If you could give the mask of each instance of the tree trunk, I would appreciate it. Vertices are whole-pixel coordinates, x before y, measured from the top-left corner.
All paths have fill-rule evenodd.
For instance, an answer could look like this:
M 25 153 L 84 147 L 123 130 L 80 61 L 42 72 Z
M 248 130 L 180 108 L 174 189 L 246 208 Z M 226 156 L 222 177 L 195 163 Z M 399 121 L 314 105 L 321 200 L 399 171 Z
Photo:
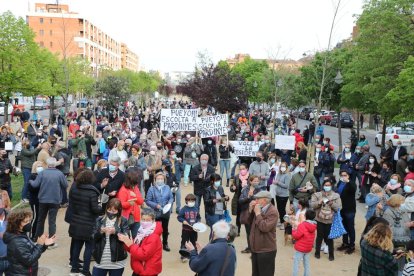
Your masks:
M 53 111 L 55 108 L 55 96 L 49 96 L 50 103 L 49 110 L 49 118 L 52 119 L 53 117 Z M 52 124 L 55 122 L 49 122 Z
M 342 139 L 342 135 L 341 118 L 341 112 L 339 109 L 338 114 L 338 136 L 339 150 L 340 154 L 342 151 L 342 144 L 343 146 Z
M 381 147 L 384 147 L 385 146 L 385 142 L 386 128 L 387 127 L 386 124 L 386 118 L 384 118 L 383 123 L 382 131 L 381 140 Z
M 8 106 L 10 99 L 11 98 L 7 96 L 5 97 L 4 98 L 5 103 L 4 110 L 4 117 L 5 119 L 3 123 L 9 122 L 8 121 Z
M 357 136 L 359 140 L 360 135 L 359 137 L 360 133 L 360 132 L 359 115 L 360 117 L 359 109 L 357 112 L 357 116 L 356 120 L 353 121 L 356 122 L 357 126 Z

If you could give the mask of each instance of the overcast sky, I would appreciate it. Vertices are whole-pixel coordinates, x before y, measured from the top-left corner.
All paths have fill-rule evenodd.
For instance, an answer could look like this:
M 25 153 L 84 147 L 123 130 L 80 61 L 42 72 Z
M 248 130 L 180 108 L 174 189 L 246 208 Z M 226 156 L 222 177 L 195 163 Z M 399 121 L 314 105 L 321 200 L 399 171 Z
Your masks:
M 192 71 L 197 60 L 197 52 L 206 50 L 214 62 L 231 57 L 238 53 L 248 53 L 254 58 L 266 58 L 270 57 L 300 59 L 304 52 L 312 52 L 327 48 L 330 26 L 338 0 L 208 0 L 104 0 L 61 0 L 60 3 L 70 4 L 70 9 L 79 13 L 116 39 L 124 42 L 140 56 L 141 65 L 147 70 L 174 71 Z M 350 37 L 355 21 L 354 15 L 362 13 L 362 0 L 342 0 L 332 40 L 334 45 L 343 39 Z M 52 0 L 35 1 L 21 0 L 0 0 L 0 12 L 10 10 L 16 15 L 25 17 L 30 3 L 33 7 L 35 2 L 57 3 Z

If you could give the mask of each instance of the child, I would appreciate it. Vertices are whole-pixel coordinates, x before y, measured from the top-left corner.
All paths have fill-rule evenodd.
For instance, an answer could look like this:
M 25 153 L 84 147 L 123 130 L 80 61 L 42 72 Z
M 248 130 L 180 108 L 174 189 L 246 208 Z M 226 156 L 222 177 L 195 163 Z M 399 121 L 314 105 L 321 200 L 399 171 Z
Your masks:
M 387 207 L 386 202 L 388 199 L 388 195 L 384 193 L 383 189 L 378 184 L 374 183 L 371 187 L 370 189 L 370 193 L 366 195 L 365 202 L 368 207 L 365 217 L 367 221 L 373 216 L 382 217 L 383 214 Z
M 309 260 L 310 253 L 312 250 L 315 239 L 315 234 L 317 226 L 314 220 L 315 216 L 315 211 L 308 209 L 305 214 L 306 220 L 300 224 L 294 223 L 293 224 L 292 236 L 296 241 L 294 246 L 295 250 L 293 271 L 293 275 L 296 276 L 298 275 L 299 265 L 300 260 L 303 259 L 304 269 L 304 275 L 310 275 Z
M 185 242 L 190 241 L 195 248 L 198 236 L 197 232 L 193 230 L 192 226 L 201 220 L 198 207 L 195 205 L 196 201 L 196 196 L 193 194 L 188 194 L 185 198 L 186 205 L 180 211 L 177 217 L 178 221 L 182 223 L 181 249 L 185 248 Z M 182 263 L 186 261 L 185 257 L 181 256 Z
M 402 275 L 405 276 L 414 275 L 414 240 L 412 240 L 407 243 L 406 248 L 408 260 L 407 264 L 404 267 L 404 269 Z

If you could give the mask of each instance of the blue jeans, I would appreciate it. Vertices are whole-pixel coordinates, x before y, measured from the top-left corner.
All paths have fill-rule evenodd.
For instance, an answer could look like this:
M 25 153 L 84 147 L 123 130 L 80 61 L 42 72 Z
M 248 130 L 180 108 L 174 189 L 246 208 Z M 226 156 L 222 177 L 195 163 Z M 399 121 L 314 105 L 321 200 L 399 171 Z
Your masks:
M 346 244 L 351 246 L 355 246 L 355 223 L 354 225 L 355 219 L 355 213 L 350 212 L 346 212 L 340 211 L 344 227 L 347 232 L 347 234 L 344 234 L 342 238 L 343 240 L 343 244 Z
M 30 184 L 29 185 L 29 181 L 31 174 L 31 169 L 29 168 L 22 168 L 22 172 L 24 179 L 24 186 L 23 184 L 21 195 L 21 199 L 29 199 L 29 197 L 28 188 Z
M 309 259 L 310 253 L 303 253 L 295 250 L 294 259 L 293 273 L 291 274 L 294 276 L 298 276 L 299 270 L 299 264 L 302 259 L 303 259 L 304 269 L 304 276 L 309 276 L 310 274 L 310 263 Z
M 227 160 L 221 160 L 219 161 L 220 167 L 220 175 L 223 181 L 224 177 L 224 170 L 226 170 L 226 171 L 227 184 L 229 184 L 229 179 L 231 178 L 230 171 L 230 161 L 229 159 Z
M 105 269 L 94 267 L 93 270 L 92 275 L 95 276 L 105 276 L 109 274 L 109 276 L 122 276 L 124 271 L 124 268 L 114 269 Z
M 132 238 L 135 238 L 137 234 L 140 227 L 140 222 L 134 222 L 134 223 L 129 225 L 129 226 L 131 233 Z
M 193 166 L 189 164 L 185 164 L 184 173 L 184 183 L 186 186 L 189 182 L 189 175 L 192 167 Z
M 218 215 L 216 214 L 212 215 L 206 214 L 206 222 L 209 227 L 210 225 L 210 241 L 212 237 L 212 226 L 217 222 L 224 219 L 224 215 Z
M 175 197 L 176 209 L 176 213 L 180 213 L 179 212 L 181 208 L 181 190 L 179 186 L 178 187 L 177 192 L 173 193 L 173 197 Z M 171 212 L 173 212 L 173 209 L 174 201 L 173 204 L 171 208 Z
M 73 239 L 73 244 L 72 251 L 73 249 L 72 256 L 72 267 L 79 268 L 80 268 L 79 262 L 79 258 L 80 254 L 83 244 L 85 244 L 85 246 L 83 258 L 84 264 L 83 262 L 83 267 L 82 272 L 89 272 L 92 253 L 94 246 L 93 240 L 84 241 L 84 240 Z

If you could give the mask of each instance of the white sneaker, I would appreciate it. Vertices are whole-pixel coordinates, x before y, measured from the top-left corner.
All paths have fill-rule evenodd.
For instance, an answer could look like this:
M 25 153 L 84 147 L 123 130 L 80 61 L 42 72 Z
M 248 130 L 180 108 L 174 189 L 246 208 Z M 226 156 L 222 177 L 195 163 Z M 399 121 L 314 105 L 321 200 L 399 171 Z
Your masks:
M 325 249 L 325 244 L 322 244 L 320 250 L 320 251 L 324 251 Z
M 328 254 L 329 252 L 329 248 L 326 244 L 323 251 L 325 253 L 323 254 Z
M 58 246 L 57 242 L 56 244 L 55 242 L 54 244 L 47 247 L 48 250 L 56 249 Z
M 277 227 L 280 227 L 281 223 L 279 221 L 277 224 Z

